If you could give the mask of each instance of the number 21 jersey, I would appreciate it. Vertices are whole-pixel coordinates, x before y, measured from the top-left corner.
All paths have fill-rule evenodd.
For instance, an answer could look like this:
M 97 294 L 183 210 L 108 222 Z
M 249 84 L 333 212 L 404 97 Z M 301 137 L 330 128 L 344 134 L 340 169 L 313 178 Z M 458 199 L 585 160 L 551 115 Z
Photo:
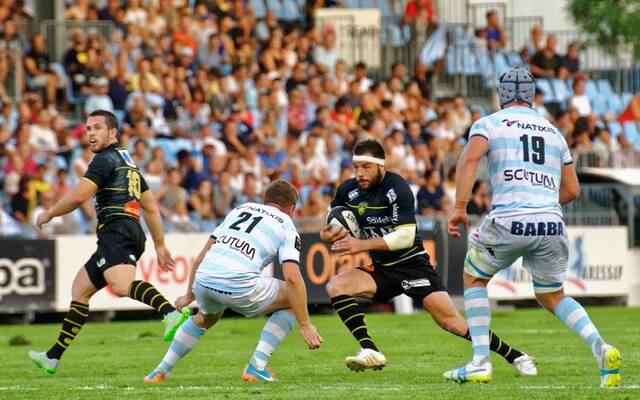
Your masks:
M 249 290 L 254 287 L 263 269 L 277 258 L 280 264 L 287 262 L 293 262 L 299 264 L 301 241 L 293 222 L 289 216 L 273 206 L 254 203 L 247 203 L 232 210 L 225 218 L 221 225 L 215 228 L 211 236 L 216 242 L 205 256 L 197 272 L 198 281 L 206 286 L 233 293 L 239 293 Z

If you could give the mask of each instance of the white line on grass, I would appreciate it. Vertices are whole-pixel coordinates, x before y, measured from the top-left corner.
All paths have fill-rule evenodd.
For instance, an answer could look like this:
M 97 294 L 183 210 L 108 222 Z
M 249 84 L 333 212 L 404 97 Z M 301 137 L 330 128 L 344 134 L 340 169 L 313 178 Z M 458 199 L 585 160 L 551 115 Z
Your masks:
M 524 386 L 520 386 L 521 389 L 530 390 L 550 389 L 557 390 L 564 390 L 568 389 L 571 390 L 575 389 L 586 390 L 603 390 L 597 386 L 575 387 L 559 385 L 554 386 L 552 385 L 526 385 Z M 628 390 L 626 389 L 635 390 L 640 389 L 640 385 L 634 384 L 626 386 L 622 385 L 617 389 L 624 390 Z

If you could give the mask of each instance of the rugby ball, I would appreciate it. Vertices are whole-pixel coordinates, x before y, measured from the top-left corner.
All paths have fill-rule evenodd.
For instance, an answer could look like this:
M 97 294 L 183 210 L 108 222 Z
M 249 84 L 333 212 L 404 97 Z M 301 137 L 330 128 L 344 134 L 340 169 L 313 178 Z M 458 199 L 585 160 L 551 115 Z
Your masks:
M 361 230 L 355 215 L 348 207 L 341 206 L 337 206 L 330 210 L 327 216 L 327 224 L 333 226 L 334 231 L 340 227 L 344 227 L 352 237 L 359 238 Z

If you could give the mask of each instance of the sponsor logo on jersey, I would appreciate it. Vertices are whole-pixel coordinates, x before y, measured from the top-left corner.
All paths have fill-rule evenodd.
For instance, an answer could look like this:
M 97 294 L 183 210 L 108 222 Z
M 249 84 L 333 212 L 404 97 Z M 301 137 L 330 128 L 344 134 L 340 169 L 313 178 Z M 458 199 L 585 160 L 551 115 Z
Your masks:
M 358 204 L 357 210 L 360 215 L 363 215 L 367 209 L 368 203 L 364 202 L 362 202 Z
M 555 133 L 554 129 L 552 127 L 534 124 L 532 123 L 527 123 L 517 122 L 517 126 L 519 129 L 536 131 L 537 132 L 544 132 Z
M 507 128 L 508 127 L 510 127 L 514 124 L 520 121 L 516 120 L 512 120 L 504 119 L 500 122 L 506 123 Z
M 250 259 L 254 258 L 256 253 L 256 249 L 248 242 L 242 239 L 233 236 L 223 235 L 215 242 L 225 244 L 231 249 L 239 252 L 245 256 Z
M 133 216 L 137 219 L 141 218 L 140 217 L 140 206 L 138 202 L 133 200 L 124 204 L 123 210 L 124 212 Z
M 242 209 L 247 208 L 253 211 L 258 212 L 274 219 L 280 223 L 280 224 L 284 224 L 284 220 L 279 216 L 275 214 L 274 214 L 267 210 L 260 207 L 256 207 L 249 205 L 246 205 L 238 207 L 238 209 Z
M 550 189 L 556 190 L 557 188 L 554 177 L 543 173 L 539 172 L 530 171 L 525 169 L 505 169 L 503 173 L 505 182 L 514 181 L 512 180 L 521 181 L 528 181 L 533 187 L 540 186 Z
M 103 257 L 99 259 L 96 264 L 98 268 L 100 268 L 106 264 L 106 259 Z
M 371 216 L 366 218 L 368 224 L 385 224 L 390 222 L 390 218 L 387 216 L 381 217 Z
M 350 201 L 357 197 L 359 194 L 359 193 L 358 189 L 354 189 L 348 193 L 348 197 Z
M 415 287 L 426 287 L 431 286 L 430 280 L 426 278 L 421 278 L 423 279 L 409 280 L 402 280 L 401 284 L 404 290 L 408 290 Z
M 396 194 L 394 189 L 392 187 L 386 194 L 387 197 L 390 203 L 393 203 L 397 198 L 397 194 Z
M 393 223 L 397 223 L 399 220 L 399 205 L 396 203 L 395 202 L 392 206 L 391 222 Z
M 297 251 L 300 252 L 301 250 L 301 241 L 299 236 L 296 236 L 295 242 L 294 246 Z

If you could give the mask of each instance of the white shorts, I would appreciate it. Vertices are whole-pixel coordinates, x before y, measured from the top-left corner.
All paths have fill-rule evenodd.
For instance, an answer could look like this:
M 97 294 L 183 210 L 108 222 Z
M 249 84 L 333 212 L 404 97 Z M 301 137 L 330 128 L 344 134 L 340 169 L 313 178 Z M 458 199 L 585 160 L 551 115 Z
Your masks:
M 260 277 L 254 288 L 248 291 L 240 293 L 232 293 L 223 291 L 205 286 L 196 279 L 193 286 L 193 292 L 195 295 L 197 304 L 200 310 L 205 314 L 215 314 L 229 308 L 247 317 L 251 317 L 264 314 L 269 307 L 273 304 L 277 297 L 280 285 L 280 280 L 270 277 Z
M 469 236 L 469 248 L 465 262 L 465 272 L 480 278 L 489 279 L 499 271 L 512 265 L 519 257 L 523 257 L 523 267 L 531 274 L 535 293 L 540 293 L 557 291 L 562 288 L 568 263 L 569 248 L 566 230 L 561 217 L 552 213 L 542 213 L 503 217 L 486 216 L 480 227 Z

